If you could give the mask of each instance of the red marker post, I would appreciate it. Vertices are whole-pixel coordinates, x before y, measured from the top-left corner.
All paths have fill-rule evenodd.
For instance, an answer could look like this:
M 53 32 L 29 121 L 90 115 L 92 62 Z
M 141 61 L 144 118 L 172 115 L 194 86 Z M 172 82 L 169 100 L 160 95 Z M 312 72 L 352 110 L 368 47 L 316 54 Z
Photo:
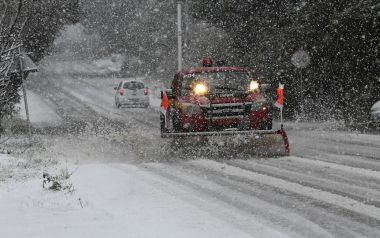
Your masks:
M 169 107 L 169 99 L 166 92 L 165 91 L 161 92 L 163 93 L 162 99 L 161 106 L 165 111 L 167 111 Z
M 281 124 L 281 128 L 283 128 L 283 113 L 284 97 L 284 84 L 279 83 L 279 88 L 278 86 L 277 92 L 278 98 L 275 104 L 273 105 L 276 107 L 280 109 Z

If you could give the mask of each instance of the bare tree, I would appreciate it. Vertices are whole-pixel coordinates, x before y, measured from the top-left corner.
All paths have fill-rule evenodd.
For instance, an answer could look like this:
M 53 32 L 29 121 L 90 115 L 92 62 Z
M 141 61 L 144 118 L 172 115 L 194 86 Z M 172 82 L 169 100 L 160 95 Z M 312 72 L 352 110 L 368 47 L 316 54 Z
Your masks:
M 14 103 L 18 101 L 19 97 L 18 93 L 18 89 L 21 84 L 20 80 L 17 80 L 17 75 L 12 74 L 11 70 L 15 60 L 19 53 L 19 48 L 22 46 L 20 38 L 22 30 L 25 24 L 25 17 L 21 16 L 21 11 L 23 4 L 23 0 L 6 0 L 0 3 L 0 25 L 0 122 L 6 116 L 10 115 L 14 110 Z
M 22 83 L 22 75 L 18 73 L 18 60 L 21 49 L 27 52 L 29 57 L 35 62 L 41 60 L 49 51 L 56 37 L 64 25 L 77 23 L 80 14 L 79 7 L 79 0 L 47 0 L 41 1 L 19 0 L 0 0 L 0 123 L 5 116 L 11 115 L 14 111 L 14 107 L 15 103 L 19 102 L 20 97 L 18 92 Z M 1 123 L 0 125 L 0 134 L 1 132 Z

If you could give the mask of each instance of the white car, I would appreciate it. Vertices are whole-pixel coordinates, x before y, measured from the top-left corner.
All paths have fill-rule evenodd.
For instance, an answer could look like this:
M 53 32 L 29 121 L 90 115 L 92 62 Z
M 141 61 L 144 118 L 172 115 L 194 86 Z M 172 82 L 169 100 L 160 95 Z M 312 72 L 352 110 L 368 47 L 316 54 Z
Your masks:
M 144 82 L 137 80 L 124 80 L 119 83 L 119 85 L 114 89 L 116 90 L 115 97 L 115 104 L 117 108 L 119 108 L 123 106 L 135 106 L 148 107 L 149 105 L 149 89 L 144 83 Z
M 371 116 L 374 121 L 380 123 L 380 101 L 377 101 L 371 108 Z

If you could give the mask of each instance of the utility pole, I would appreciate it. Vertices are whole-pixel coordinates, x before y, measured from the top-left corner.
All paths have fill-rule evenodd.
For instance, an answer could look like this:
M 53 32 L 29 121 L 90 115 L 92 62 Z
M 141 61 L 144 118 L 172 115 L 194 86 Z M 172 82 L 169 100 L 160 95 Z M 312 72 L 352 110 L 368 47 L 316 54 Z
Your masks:
M 182 5 L 181 1 L 178 1 L 177 4 L 177 27 L 178 51 L 178 71 L 182 70 Z

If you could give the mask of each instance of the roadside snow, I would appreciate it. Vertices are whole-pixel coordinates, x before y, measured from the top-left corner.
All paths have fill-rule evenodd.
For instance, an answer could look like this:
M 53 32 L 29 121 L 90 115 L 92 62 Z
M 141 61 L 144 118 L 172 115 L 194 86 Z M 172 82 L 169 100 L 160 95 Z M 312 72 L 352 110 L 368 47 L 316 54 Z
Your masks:
M 49 101 L 31 91 L 27 90 L 27 95 L 29 110 L 31 124 L 36 127 L 55 126 L 59 125 L 63 121 L 56 112 L 56 107 Z M 18 106 L 20 109 L 19 116 L 20 114 L 21 118 L 26 119 L 26 116 L 24 103 L 24 99 L 22 97 L 20 105 Z
M 36 237 L 40 238 L 49 237 L 103 237 L 224 237 L 253 237 L 247 233 L 228 223 L 224 219 L 211 214 L 173 194 L 166 192 L 164 188 L 168 186 L 164 181 L 138 167 L 125 164 L 91 164 L 80 166 L 70 178 L 75 190 L 73 194 L 62 191 L 54 192 L 42 188 L 42 179 L 30 179 L 24 182 L 9 181 L 5 183 L 0 183 L 0 237 Z M 261 227 L 257 231 L 256 237 L 287 237 L 259 223 L 252 221 L 252 226 Z M 4 156 L 0 156 L 0 165 L 6 166 Z M 190 198 L 193 194 L 187 194 Z
M 10 165 L 11 164 L 11 160 L 10 156 L 6 154 L 1 154 L 0 152 L 0 168 L 2 168 Z

